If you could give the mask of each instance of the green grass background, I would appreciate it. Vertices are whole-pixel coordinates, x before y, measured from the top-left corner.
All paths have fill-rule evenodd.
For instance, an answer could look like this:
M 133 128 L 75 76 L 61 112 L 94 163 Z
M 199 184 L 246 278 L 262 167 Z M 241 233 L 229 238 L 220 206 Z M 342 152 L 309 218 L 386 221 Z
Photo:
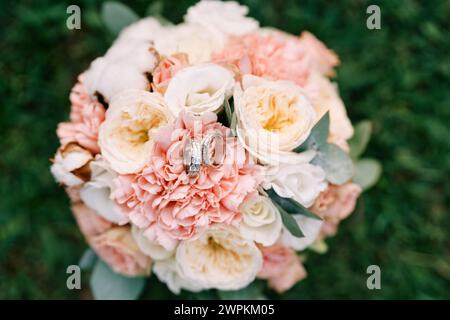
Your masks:
M 355 213 L 341 225 L 339 234 L 328 241 L 330 251 L 324 255 L 309 253 L 306 265 L 310 276 L 282 296 L 269 293 L 271 298 L 321 299 L 328 298 L 351 299 L 423 299 L 450 298 L 449 180 L 450 94 L 450 52 L 450 1 L 419 1 L 411 0 L 378 2 L 382 17 L 382 30 L 366 29 L 366 7 L 373 2 L 358 0 L 341 1 L 247 0 L 241 2 L 250 7 L 250 15 L 258 19 L 263 26 L 273 26 L 295 34 L 309 29 L 340 55 L 342 61 L 337 78 L 341 93 L 353 121 L 368 118 L 373 120 L 375 132 L 366 155 L 380 159 L 384 167 L 383 175 L 377 186 L 364 194 Z M 49 173 L 49 160 L 58 146 L 55 130 L 57 123 L 67 119 L 69 110 L 68 94 L 77 76 L 96 57 L 103 54 L 113 40 L 100 19 L 101 1 L 78 1 L 82 14 L 82 29 L 71 31 L 66 28 L 66 8 L 72 1 L 23 1 L 1 1 L 0 23 L 0 298 L 14 299 L 89 298 L 88 275 L 83 273 L 83 290 L 69 291 L 66 287 L 66 266 L 77 263 L 86 246 L 70 213 L 68 199 Z M 163 2 L 163 15 L 175 22 L 180 22 L 186 10 L 195 0 L 172 0 Z M 382 289 L 370 291 L 366 287 L 366 267 L 372 264 L 380 265 Z M 145 298 L 170 298 L 174 297 L 152 276 L 147 287 Z M 127 3 L 140 15 L 144 15 L 151 0 Z

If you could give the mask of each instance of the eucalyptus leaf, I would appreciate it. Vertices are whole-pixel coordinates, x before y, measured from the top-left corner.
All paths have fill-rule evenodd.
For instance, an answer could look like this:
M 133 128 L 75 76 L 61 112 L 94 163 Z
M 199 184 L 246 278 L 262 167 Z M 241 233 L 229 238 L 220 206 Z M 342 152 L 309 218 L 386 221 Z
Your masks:
M 326 144 L 320 148 L 316 156 L 312 161 L 312 163 L 320 167 L 325 171 L 326 175 L 326 179 L 330 182 L 334 184 L 339 185 L 343 184 L 348 181 L 353 177 L 354 173 L 354 168 L 353 163 L 349 155 L 337 146 L 333 144 Z
M 95 263 L 97 259 L 97 256 L 95 252 L 90 248 L 86 249 L 81 258 L 78 264 L 82 270 L 89 270 L 93 268 Z
M 139 16 L 135 12 L 125 5 L 121 3 L 112 1 L 109 1 L 104 3 L 102 7 L 101 14 L 103 20 L 105 24 L 111 32 L 112 34 L 117 35 L 123 29 L 127 26 L 139 20 Z
M 293 216 L 286 212 L 281 206 L 274 202 L 274 204 L 278 209 L 280 213 L 282 220 L 283 224 L 294 237 L 295 237 L 301 238 L 305 236 L 298 225 L 297 221 L 293 218 Z
M 292 151 L 299 153 L 310 149 L 314 149 L 316 150 L 321 148 L 322 146 L 327 144 L 327 140 L 328 136 L 330 119 L 329 118 L 329 112 L 327 111 L 311 130 L 311 132 L 307 140 L 298 147 Z
M 355 174 L 353 178 L 353 182 L 357 183 L 363 190 L 367 190 L 376 184 L 380 177 L 382 172 L 382 167 L 379 161 L 373 159 L 365 158 L 356 162 L 355 167 Z
M 217 293 L 220 299 L 225 300 L 255 300 L 264 298 L 263 291 L 264 287 L 264 283 L 261 281 L 255 281 L 245 288 L 240 290 L 230 291 L 224 291 L 218 290 Z
M 295 200 L 290 198 L 286 198 L 279 196 L 272 188 L 268 190 L 266 190 L 267 195 L 271 198 L 272 201 L 282 207 L 284 211 L 285 211 L 289 214 L 298 214 L 315 219 L 319 220 L 323 220 L 320 217 L 310 211 Z
M 357 159 L 365 150 L 369 142 L 372 131 L 372 122 L 368 120 L 364 120 L 355 125 L 354 136 L 348 141 L 350 148 L 350 154 L 353 159 Z
M 93 295 L 96 300 L 134 300 L 138 298 L 145 286 L 145 279 L 141 277 L 126 277 L 114 272 L 102 261 L 99 258 L 91 275 L 90 284 Z

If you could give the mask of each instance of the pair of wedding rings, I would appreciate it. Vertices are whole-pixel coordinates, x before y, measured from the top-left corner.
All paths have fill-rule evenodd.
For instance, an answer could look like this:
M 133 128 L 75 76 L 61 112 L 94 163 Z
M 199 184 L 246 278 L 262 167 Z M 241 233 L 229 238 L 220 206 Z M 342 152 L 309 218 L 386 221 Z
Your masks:
M 202 164 L 216 168 L 221 165 L 225 157 L 225 151 L 224 147 L 225 145 L 223 136 L 219 131 L 208 134 L 203 140 L 198 140 L 188 139 L 184 148 L 184 164 L 187 172 L 190 177 L 196 177 L 200 172 Z

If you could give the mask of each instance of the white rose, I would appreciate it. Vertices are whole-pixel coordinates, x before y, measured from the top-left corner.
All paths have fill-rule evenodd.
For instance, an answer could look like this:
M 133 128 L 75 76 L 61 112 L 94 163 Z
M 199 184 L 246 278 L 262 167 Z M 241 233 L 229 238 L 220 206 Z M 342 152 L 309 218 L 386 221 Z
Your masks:
M 282 229 L 282 223 L 281 216 L 278 210 L 269 198 L 258 195 L 247 200 L 240 205 L 240 212 L 242 216 L 242 219 L 239 225 L 239 231 L 244 238 L 260 243 L 265 246 L 269 246 L 275 243 L 279 237 Z
M 294 219 L 296 220 L 299 227 L 302 231 L 305 237 L 299 238 L 294 236 L 284 227 L 281 238 L 281 242 L 285 245 L 299 251 L 303 250 L 312 245 L 319 235 L 323 222 L 324 221 L 303 216 L 304 215 L 293 215 Z
M 153 49 L 153 45 L 150 42 L 136 39 L 127 39 L 115 42 L 103 57 L 97 58 L 91 63 L 90 67 L 84 74 L 83 83 L 88 93 L 92 96 L 97 92 L 99 93 L 109 102 L 114 95 L 129 89 L 136 89 L 145 90 L 149 88 L 150 84 L 145 73 L 151 73 L 156 66 L 159 60 L 157 52 Z
M 238 119 L 237 128 L 238 138 L 250 153 L 265 164 L 277 164 L 281 161 L 286 162 L 302 162 L 302 158 L 311 156 L 311 154 L 305 155 L 290 152 L 306 140 L 316 120 L 316 113 L 301 88 L 288 81 L 273 81 L 249 75 L 245 75 L 242 82 L 243 88 L 238 85 L 235 86 L 234 101 Z
M 115 96 L 112 100 L 106 113 L 106 118 L 100 127 L 99 134 L 99 145 L 104 159 L 108 161 L 113 170 L 121 174 L 135 173 L 141 170 L 145 164 L 149 160 L 152 141 L 151 135 L 154 131 L 173 120 L 160 94 L 139 90 L 129 90 Z
M 84 181 L 89 179 L 89 171 L 88 164 L 93 158 L 90 152 L 75 143 L 68 143 L 58 149 L 50 169 L 57 182 L 64 184 L 65 186 L 72 187 L 80 185 L 84 183 Z
M 115 43 L 117 43 L 122 41 L 127 42 L 131 40 L 137 40 L 143 42 L 149 42 L 154 41 L 157 37 L 165 28 L 160 24 L 158 20 L 152 17 L 146 17 L 128 26 L 121 31 Z
M 324 191 L 327 187 L 327 183 L 325 179 L 325 173 L 322 168 L 308 163 L 301 163 L 297 164 L 286 164 L 279 167 L 272 167 L 267 169 L 265 180 L 263 184 L 265 189 L 273 188 L 278 195 L 285 198 L 292 198 L 307 208 L 311 206 L 322 191 Z
M 196 283 L 204 289 L 237 290 L 245 287 L 253 281 L 260 270 L 262 266 L 262 254 L 253 241 L 245 240 L 235 228 L 225 225 L 213 225 L 204 232 L 199 238 L 183 241 L 179 245 L 176 252 L 177 269 L 182 277 L 191 282 Z
M 114 187 L 113 179 L 117 177 L 117 173 L 112 170 L 109 165 L 101 156 L 97 156 L 95 160 L 90 162 L 91 178 L 80 190 L 80 197 L 86 206 L 95 211 L 107 220 L 116 224 L 123 224 L 127 222 L 127 218 L 122 215 L 115 201 L 110 198 L 110 194 Z
M 349 118 L 348 118 L 345 106 L 339 95 L 336 85 L 331 82 L 328 78 L 318 73 L 314 73 L 309 76 L 306 84 L 305 85 L 305 91 L 312 102 L 315 109 L 320 119 L 329 110 L 330 120 L 329 141 L 337 144 L 341 146 L 341 143 L 351 138 L 353 134 L 353 127 Z
M 226 35 L 234 35 L 238 36 L 257 30 L 260 24 L 254 19 L 246 16 L 249 10 L 246 6 L 241 5 L 236 2 L 208 1 L 201 1 L 189 8 L 185 17 L 185 21 L 192 24 L 199 24 L 206 29 L 222 33 Z
M 145 254 L 149 256 L 154 260 L 163 260 L 168 258 L 173 255 L 175 249 L 171 250 L 167 250 L 164 246 L 155 241 L 150 240 L 144 233 L 146 229 L 141 229 L 133 225 L 132 228 L 132 235 L 134 239 L 141 251 Z
M 176 294 L 180 294 L 181 288 L 189 291 L 196 292 L 203 290 L 197 283 L 188 280 L 182 277 L 177 270 L 177 263 L 173 255 L 167 259 L 154 261 L 153 268 L 153 272 L 157 277 L 160 281 L 164 282 L 171 291 Z
M 181 24 L 165 28 L 157 37 L 154 42 L 155 48 L 161 55 L 169 56 L 178 53 L 186 53 L 191 64 L 196 64 L 208 62 L 211 60 L 211 55 L 214 51 L 218 51 L 222 49 L 224 45 L 224 42 L 221 37 L 199 25 L 193 24 Z
M 185 68 L 175 74 L 168 86 L 164 96 L 172 115 L 177 116 L 182 111 L 187 111 L 199 114 L 208 111 L 212 112 L 217 111 L 223 106 L 224 100 L 230 98 L 234 82 L 232 73 L 228 70 L 220 66 L 213 64 L 204 64 Z

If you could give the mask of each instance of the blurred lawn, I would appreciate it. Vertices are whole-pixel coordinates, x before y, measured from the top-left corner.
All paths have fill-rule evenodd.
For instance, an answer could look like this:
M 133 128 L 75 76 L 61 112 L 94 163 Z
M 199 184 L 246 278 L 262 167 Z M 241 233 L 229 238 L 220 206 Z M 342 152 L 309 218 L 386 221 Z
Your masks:
M 285 294 L 284 298 L 316 298 L 411 299 L 450 298 L 449 180 L 450 94 L 450 1 L 387 1 L 379 3 L 382 15 L 382 29 L 371 31 L 366 28 L 366 8 L 371 2 L 359 0 L 342 1 L 338 4 L 330 1 L 270 1 L 248 0 L 242 2 L 249 6 L 251 14 L 265 26 L 273 26 L 297 34 L 308 29 L 338 53 L 342 62 L 336 78 L 353 122 L 367 117 L 374 121 L 375 133 L 366 155 L 380 159 L 384 166 L 384 174 L 378 185 L 363 196 L 355 213 L 343 223 L 338 236 L 328 241 L 330 251 L 325 255 L 310 253 L 306 264 L 310 277 Z M 69 110 L 68 93 L 77 76 L 95 57 L 103 54 L 112 41 L 99 16 L 101 1 L 79 1 L 82 12 L 82 30 L 69 31 L 66 27 L 66 8 L 72 1 L 2 1 L 0 13 L 0 98 L 0 298 L 90 298 L 86 276 L 81 291 L 66 290 L 66 267 L 77 262 L 86 246 L 70 213 L 67 197 L 49 174 L 49 159 L 59 145 L 54 131 L 58 122 L 67 119 Z M 175 22 L 180 22 L 187 7 L 196 1 L 164 0 L 164 16 Z M 369 291 L 366 287 L 366 267 L 377 263 L 382 269 L 382 290 Z M 152 277 L 145 295 L 150 298 L 174 297 Z M 143 16 L 150 1 L 136 1 L 129 5 Z

